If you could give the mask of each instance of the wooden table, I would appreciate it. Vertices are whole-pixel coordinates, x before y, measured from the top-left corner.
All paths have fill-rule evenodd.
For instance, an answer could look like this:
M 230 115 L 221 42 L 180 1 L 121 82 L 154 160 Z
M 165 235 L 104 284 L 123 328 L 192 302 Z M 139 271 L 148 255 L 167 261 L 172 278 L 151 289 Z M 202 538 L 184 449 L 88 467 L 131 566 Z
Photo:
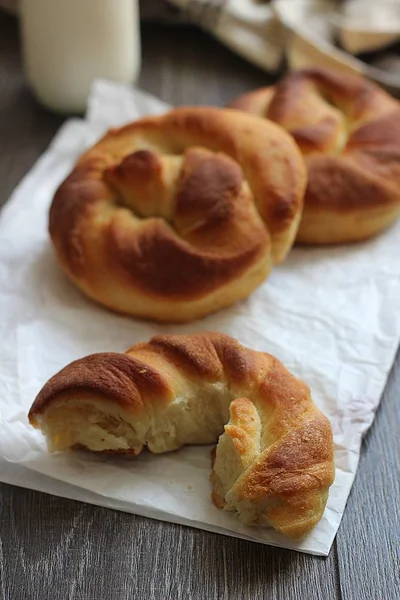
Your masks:
M 329 557 L 322 559 L 100 508 L 6 485 L 0 483 L 0 600 L 213 600 L 292 599 L 399 600 L 400 594 L 400 354 L 393 369 L 373 427 L 363 445 L 359 470 L 337 538 Z M 165 29 L 160 26 L 146 25 L 143 31 L 143 67 L 140 86 L 173 104 L 223 104 L 240 92 L 270 81 L 265 74 L 247 64 L 204 34 L 194 29 Z M 32 98 L 26 86 L 20 64 L 17 24 L 11 17 L 0 15 L 0 204 L 5 202 L 14 187 L 44 150 L 63 120 L 41 109 Z

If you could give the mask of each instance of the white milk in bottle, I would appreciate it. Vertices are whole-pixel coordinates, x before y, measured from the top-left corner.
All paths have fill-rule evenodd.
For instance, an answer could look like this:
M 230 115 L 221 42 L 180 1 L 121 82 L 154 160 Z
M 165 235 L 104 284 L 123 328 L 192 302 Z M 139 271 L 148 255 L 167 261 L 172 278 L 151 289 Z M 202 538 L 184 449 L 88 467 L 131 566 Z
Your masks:
M 138 0 L 21 0 L 21 28 L 23 55 L 26 77 L 36 97 L 43 105 L 57 112 L 70 113 L 81 113 L 85 111 L 90 85 L 95 78 L 102 78 L 125 83 L 134 83 L 140 71 L 140 35 L 138 9 Z

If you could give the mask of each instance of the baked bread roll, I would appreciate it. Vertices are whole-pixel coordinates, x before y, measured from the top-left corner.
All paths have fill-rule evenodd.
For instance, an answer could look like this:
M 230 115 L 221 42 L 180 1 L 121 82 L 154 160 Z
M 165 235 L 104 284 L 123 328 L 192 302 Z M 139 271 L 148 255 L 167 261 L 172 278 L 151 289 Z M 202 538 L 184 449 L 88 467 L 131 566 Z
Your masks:
M 124 354 L 112 353 L 95 354 L 73 362 L 49 380 L 37 396 L 29 413 L 29 422 L 45 434 L 50 451 L 62 451 L 82 447 L 98 452 L 111 452 L 137 455 L 146 447 L 153 453 L 169 452 L 188 444 L 215 444 L 218 440 L 212 474 L 214 503 L 219 507 L 236 512 L 245 525 L 268 525 L 291 537 L 305 536 L 321 518 L 334 477 L 334 466 L 332 432 L 328 420 L 314 405 L 307 385 L 297 379 L 273 356 L 245 348 L 234 339 L 222 334 L 209 332 L 194 335 L 158 336 L 145 343 L 138 344 Z
M 292 72 L 276 85 L 248 93 L 235 100 L 231 106 L 272 120 L 288 130 L 293 136 L 305 157 L 308 169 L 308 185 L 302 219 L 297 235 L 297 242 L 309 244 L 322 244 L 354 242 L 370 238 L 389 226 L 400 215 L 400 103 L 362 76 L 345 74 L 320 68 Z
M 209 108 L 179 108 L 161 116 L 147 118 L 110 132 L 80 158 L 72 172 L 57 190 L 50 211 L 50 235 L 60 264 L 77 286 L 91 298 L 116 311 L 159 321 L 186 321 L 206 315 L 247 296 L 267 277 L 273 264 L 282 261 L 293 243 L 301 216 L 306 180 L 304 160 L 292 139 L 281 127 L 238 111 Z

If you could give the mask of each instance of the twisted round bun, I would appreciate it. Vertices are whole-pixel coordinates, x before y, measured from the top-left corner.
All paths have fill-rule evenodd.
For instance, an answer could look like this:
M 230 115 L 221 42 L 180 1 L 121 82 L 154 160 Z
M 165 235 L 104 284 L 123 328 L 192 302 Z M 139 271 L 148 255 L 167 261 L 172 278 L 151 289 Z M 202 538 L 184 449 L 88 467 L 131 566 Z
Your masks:
M 210 108 L 179 108 L 161 116 L 147 118 L 111 131 L 80 158 L 72 172 L 57 190 L 51 207 L 49 230 L 60 264 L 77 286 L 93 299 L 116 311 L 161 321 L 186 321 L 206 315 L 247 296 L 267 277 L 273 264 L 282 261 L 292 245 L 301 216 L 306 180 L 304 161 L 291 137 L 280 127 L 239 111 Z
M 297 379 L 273 356 L 245 348 L 232 338 L 216 332 L 183 336 L 157 336 L 128 350 L 125 354 L 109 353 L 91 355 L 70 364 L 48 381 L 35 400 L 29 413 L 30 423 L 45 433 L 50 451 L 81 447 L 100 452 L 113 452 L 138 455 L 146 445 L 151 452 L 160 453 L 175 450 L 187 444 L 212 444 L 218 440 L 212 474 L 214 503 L 219 507 L 236 512 L 244 524 L 269 525 L 291 537 L 305 536 L 321 518 L 334 477 L 332 430 L 327 419 L 314 405 L 307 385 Z
M 360 76 L 345 74 L 320 68 L 292 72 L 276 85 L 248 93 L 235 100 L 231 106 L 237 109 L 265 117 L 279 124 L 292 134 L 305 157 L 308 169 L 308 183 L 302 220 L 297 235 L 297 242 L 319 244 L 354 242 L 369 238 L 389 226 L 400 214 L 400 103 L 371 82 Z

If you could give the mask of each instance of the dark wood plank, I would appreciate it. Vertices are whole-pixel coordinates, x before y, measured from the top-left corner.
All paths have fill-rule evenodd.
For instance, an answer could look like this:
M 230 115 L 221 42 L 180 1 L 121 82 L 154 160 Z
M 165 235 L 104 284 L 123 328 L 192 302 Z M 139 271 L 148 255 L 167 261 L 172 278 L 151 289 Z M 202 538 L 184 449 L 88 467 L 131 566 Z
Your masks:
M 143 67 L 139 83 L 140 87 L 160 97 L 165 101 L 175 105 L 190 104 L 196 105 L 203 104 L 224 105 L 244 91 L 252 89 L 257 86 L 266 85 L 275 81 L 271 76 L 236 56 L 211 38 L 196 29 L 188 27 L 163 28 L 158 26 L 145 26 L 143 30 Z
M 350 496 L 337 539 L 341 589 L 345 600 L 400 600 L 400 434 L 400 353 L 399 353 L 390 377 L 372 428 L 365 439 L 355 483 Z
M 276 549 L 179 526 L 133 516 L 29 491 L 2 485 L 0 489 L 0 503 L 2 507 L 0 538 L 0 569 L 2 600 L 62 600 L 69 598 L 76 600 L 170 600 L 253 599 L 337 599 L 337 584 L 334 554 L 327 560 Z
M 85 600 L 172 599 L 308 599 L 394 599 L 398 581 L 395 569 L 400 535 L 394 536 L 395 522 L 399 522 L 398 503 L 399 466 L 396 462 L 399 452 L 397 431 L 400 426 L 399 412 L 396 406 L 396 389 L 399 385 L 400 364 L 389 387 L 375 427 L 367 441 L 358 476 L 337 541 L 338 553 L 335 546 L 326 560 L 116 512 L 5 485 L 0 485 L 0 600 L 59 600 L 68 598 Z M 224 104 L 240 92 L 270 82 L 268 76 L 235 56 L 211 38 L 194 29 L 163 29 L 157 26 L 146 26 L 143 30 L 143 67 L 140 86 L 174 104 Z M 12 18 L 0 15 L 0 202 L 5 201 L 13 188 L 43 151 L 63 120 L 39 107 L 32 98 L 24 81 L 19 58 L 17 27 Z M 380 472 L 377 478 L 372 478 L 378 459 Z

